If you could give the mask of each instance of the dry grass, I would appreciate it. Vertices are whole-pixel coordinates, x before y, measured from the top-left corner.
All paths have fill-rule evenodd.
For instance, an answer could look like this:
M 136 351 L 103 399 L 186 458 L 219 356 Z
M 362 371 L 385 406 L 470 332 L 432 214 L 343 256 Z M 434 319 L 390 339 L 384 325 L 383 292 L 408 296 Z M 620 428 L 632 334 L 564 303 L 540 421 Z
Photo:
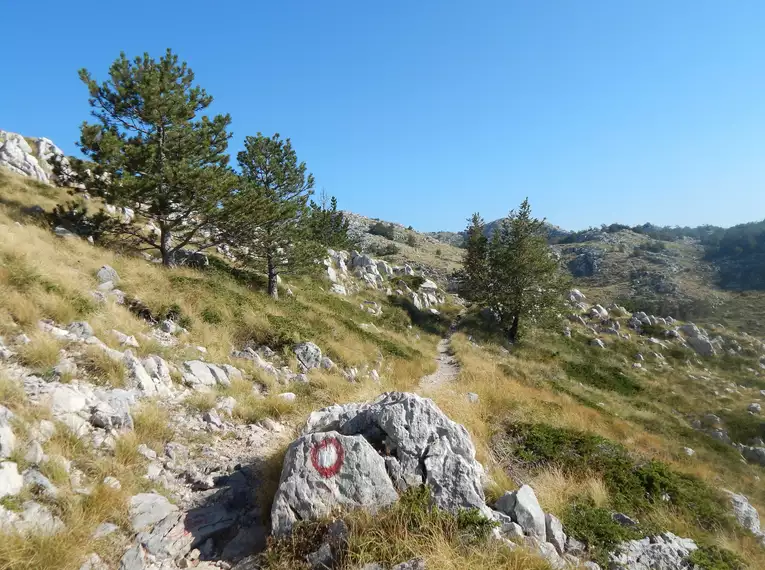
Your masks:
M 126 382 L 126 373 L 124 365 L 120 362 L 116 361 L 109 356 L 102 350 L 95 347 L 88 347 L 78 359 L 78 365 L 88 373 L 91 382 L 100 386 L 106 386 L 120 388 L 124 387 Z
M 541 505 L 546 512 L 551 512 L 559 516 L 563 513 L 566 507 L 576 498 L 587 497 L 596 507 L 605 507 L 609 501 L 609 493 L 602 479 L 594 476 L 576 477 L 565 474 L 559 467 L 550 467 L 535 475 L 528 483 L 535 491 Z
M 37 370 L 43 370 L 50 369 L 58 363 L 60 356 L 60 351 L 63 345 L 50 335 L 39 333 L 32 336 L 29 343 L 21 346 L 18 351 L 18 356 L 22 363 L 31 368 Z
M 163 452 L 164 445 L 172 440 L 174 435 L 174 431 L 172 427 L 168 411 L 155 402 L 149 401 L 145 401 L 133 411 L 134 431 L 138 441 L 147 445 L 159 453 Z

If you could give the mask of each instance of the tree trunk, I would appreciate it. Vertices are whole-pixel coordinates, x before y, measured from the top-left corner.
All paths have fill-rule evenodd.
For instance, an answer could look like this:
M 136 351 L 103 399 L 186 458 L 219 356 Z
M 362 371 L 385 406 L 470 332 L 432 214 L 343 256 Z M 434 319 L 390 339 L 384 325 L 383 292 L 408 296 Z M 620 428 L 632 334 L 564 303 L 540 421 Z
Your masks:
M 519 324 L 519 316 L 515 315 L 508 333 L 508 339 L 511 344 L 515 343 L 517 339 Z
M 268 293 L 273 299 L 278 300 L 278 296 L 277 277 L 278 277 L 274 263 L 273 259 L 270 255 L 267 256 L 268 272 Z
M 171 243 L 172 231 L 163 224 L 160 224 L 160 249 L 163 265 L 167 266 L 171 266 L 173 263 L 172 247 Z

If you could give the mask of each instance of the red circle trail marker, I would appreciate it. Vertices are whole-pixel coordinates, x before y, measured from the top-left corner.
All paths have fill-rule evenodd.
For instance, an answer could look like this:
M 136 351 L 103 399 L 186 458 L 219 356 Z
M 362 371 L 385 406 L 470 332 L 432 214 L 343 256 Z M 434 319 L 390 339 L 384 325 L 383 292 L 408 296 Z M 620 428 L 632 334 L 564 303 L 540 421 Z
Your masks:
M 320 475 L 325 478 L 331 477 L 337 474 L 342 466 L 344 461 L 344 448 L 336 437 L 329 437 L 313 445 L 311 449 L 311 461 L 313 466 Z

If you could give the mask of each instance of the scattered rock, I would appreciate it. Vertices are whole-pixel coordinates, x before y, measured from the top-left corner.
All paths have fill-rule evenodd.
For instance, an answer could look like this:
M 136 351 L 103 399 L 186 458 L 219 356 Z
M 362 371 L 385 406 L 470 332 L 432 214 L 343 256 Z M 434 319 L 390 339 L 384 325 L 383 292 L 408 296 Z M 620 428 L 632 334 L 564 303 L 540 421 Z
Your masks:
M 293 348 L 293 351 L 302 367 L 306 370 L 317 368 L 322 365 L 322 353 L 318 346 L 310 342 L 304 342 L 296 344 Z
M 620 543 L 610 556 L 611 562 L 608 570 L 649 570 L 664 569 L 669 570 L 689 568 L 688 557 L 697 547 L 693 540 L 679 537 L 668 532 L 657 536 Z
M 129 505 L 129 514 L 132 527 L 134 531 L 139 532 L 148 529 L 171 513 L 177 511 L 178 507 L 170 503 L 167 498 L 156 493 L 142 493 L 131 497 Z

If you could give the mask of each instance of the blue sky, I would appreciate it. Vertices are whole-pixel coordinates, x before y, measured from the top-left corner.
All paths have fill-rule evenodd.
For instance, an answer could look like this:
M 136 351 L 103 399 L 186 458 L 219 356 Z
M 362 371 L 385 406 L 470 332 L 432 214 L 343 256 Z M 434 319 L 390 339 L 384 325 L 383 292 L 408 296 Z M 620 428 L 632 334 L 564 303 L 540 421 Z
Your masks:
M 85 66 L 100 80 L 121 50 L 132 56 L 148 51 L 158 57 L 170 46 L 195 70 L 197 81 L 215 97 L 214 112 L 230 112 L 233 118 L 232 152 L 238 150 L 245 136 L 260 131 L 288 136 L 317 179 L 317 186 L 338 197 L 340 208 L 416 226 L 419 230 L 461 229 L 470 213 L 479 210 L 488 221 L 504 215 L 527 195 L 536 214 L 570 230 L 609 222 L 696 225 L 706 223 L 725 225 L 765 218 L 765 1 L 671 0 L 462 1 L 444 0 L 221 2 L 198 1 L 64 2 L 40 0 L 33 5 L 7 1 L 1 10 L 6 57 L 1 66 L 0 129 L 51 138 L 67 152 L 75 153 L 80 123 L 88 117 L 87 93 L 76 72 Z

